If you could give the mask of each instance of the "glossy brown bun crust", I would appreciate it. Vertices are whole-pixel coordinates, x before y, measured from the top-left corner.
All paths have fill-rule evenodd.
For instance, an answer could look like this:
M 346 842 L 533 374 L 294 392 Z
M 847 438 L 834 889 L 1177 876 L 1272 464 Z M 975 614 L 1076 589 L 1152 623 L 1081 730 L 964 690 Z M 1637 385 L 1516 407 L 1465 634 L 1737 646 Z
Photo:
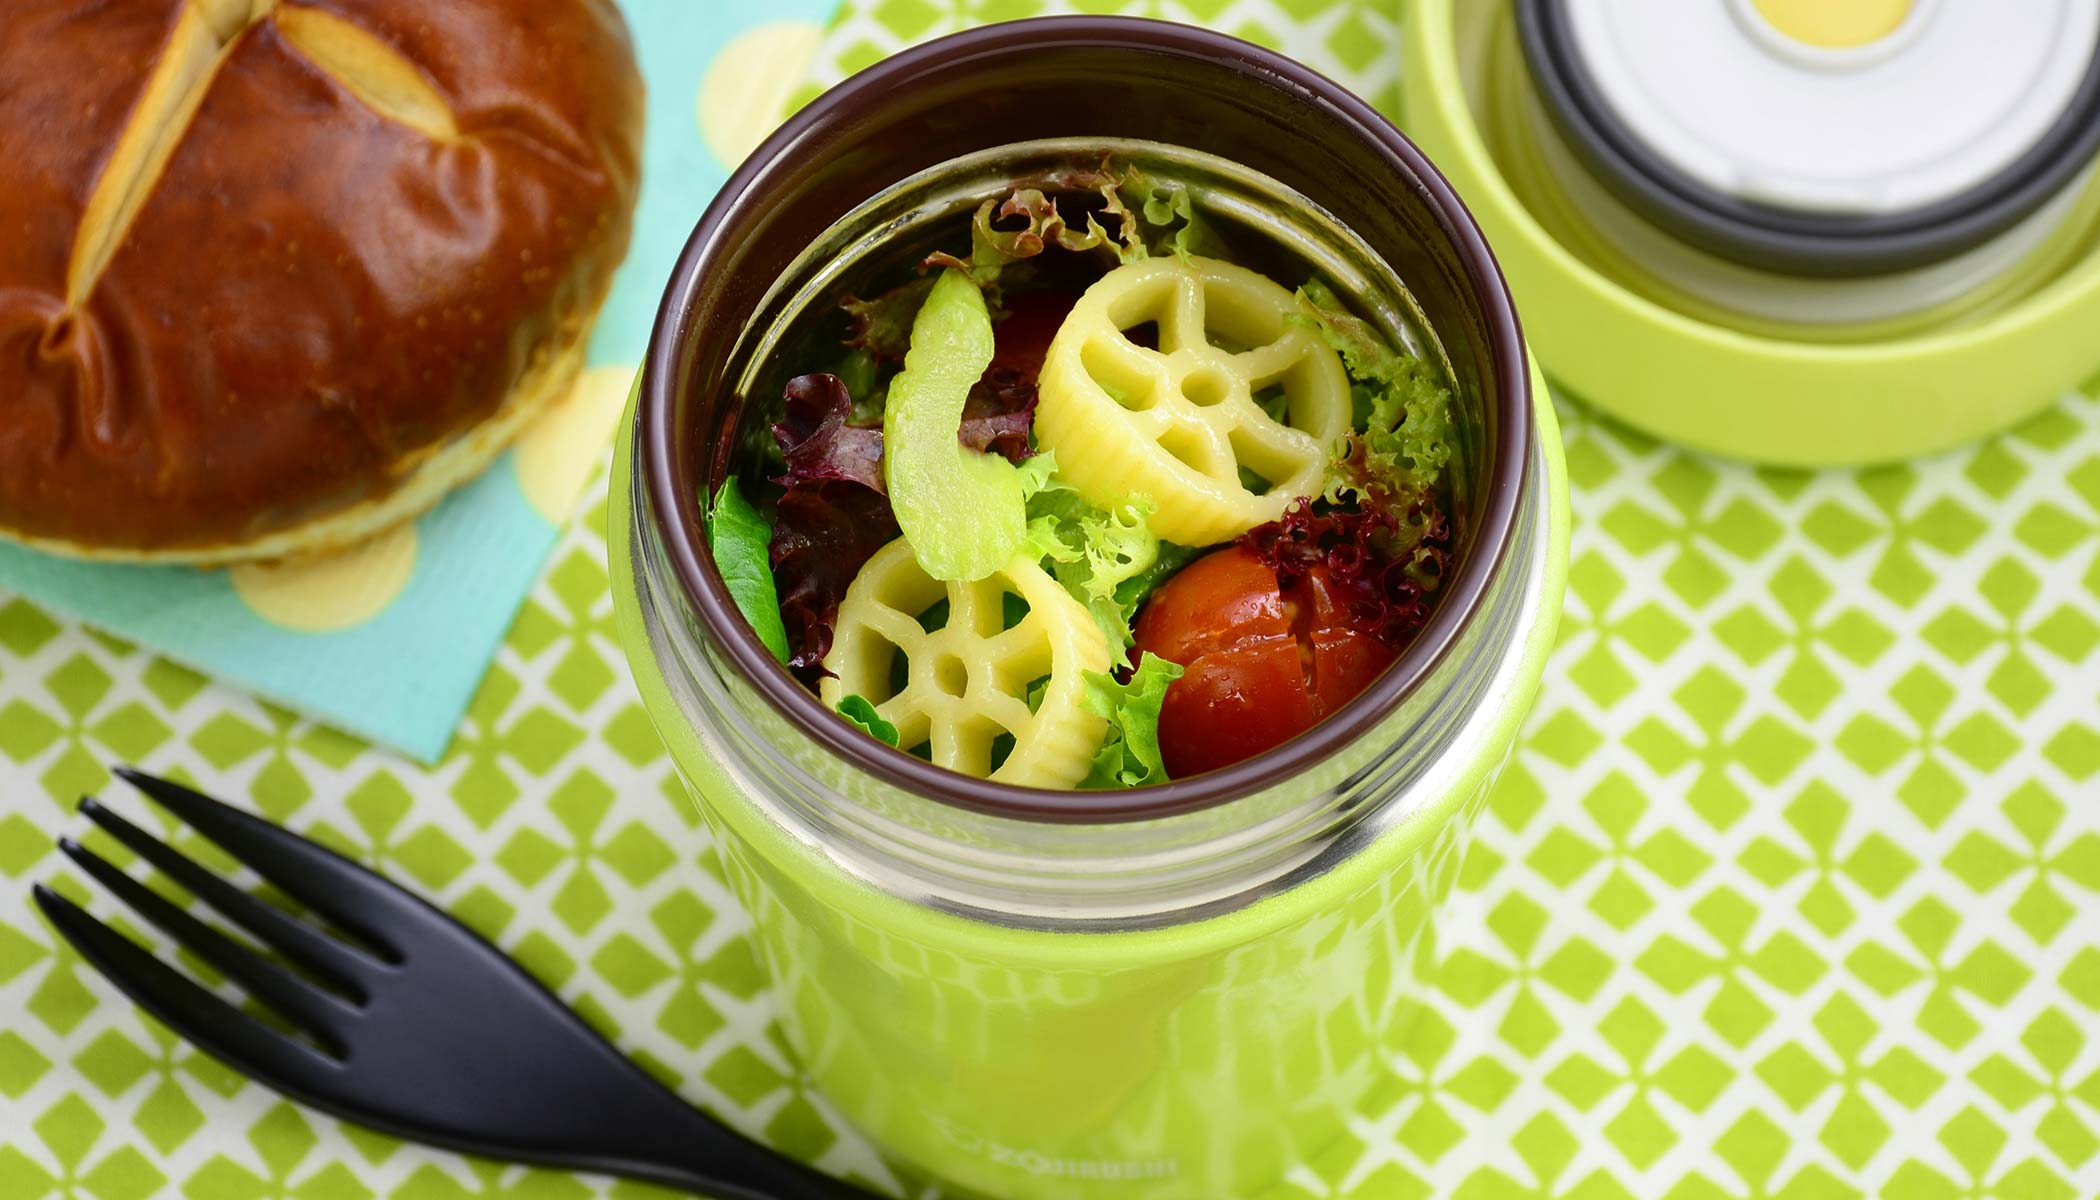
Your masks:
M 562 395 L 629 238 L 639 174 L 644 99 L 631 41 L 613 0 L 10 0 L 0 27 L 0 534 L 88 556 L 206 562 L 326 550 L 411 516 L 492 459 L 535 409 Z

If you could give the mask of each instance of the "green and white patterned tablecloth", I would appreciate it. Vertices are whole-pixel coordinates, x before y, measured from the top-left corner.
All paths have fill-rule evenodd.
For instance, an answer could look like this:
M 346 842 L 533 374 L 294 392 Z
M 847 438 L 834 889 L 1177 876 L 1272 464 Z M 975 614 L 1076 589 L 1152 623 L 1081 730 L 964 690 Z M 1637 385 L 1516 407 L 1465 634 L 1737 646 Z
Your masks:
M 2065 1200 L 2100 1196 L 2100 402 L 2076 395 L 2007 437 L 1910 467 L 1814 474 L 1748 469 L 1659 446 L 1578 408 L 1563 407 L 1577 518 L 1568 620 L 1541 702 L 1479 832 L 1421 1021 L 1392 1041 L 1381 1115 L 1297 1178 L 1308 1197 L 1888 1197 Z M 900 1183 L 801 1083 L 781 1047 L 744 924 L 632 693 L 611 634 L 599 505 L 570 530 L 444 765 L 425 772 L 0 596 L 0 1197 L 212 1200 L 632 1196 L 645 1188 L 483 1165 L 404 1146 L 298 1111 L 172 1041 L 57 945 L 26 902 L 31 881 L 67 875 L 49 844 L 110 759 L 191 775 L 418 885 L 500 941 L 690 1096 L 765 1139 L 882 1187 Z M 740 36 L 702 87 L 702 63 L 653 72 L 679 120 L 652 130 L 653 155 L 680 139 L 734 157 L 757 133 L 750 107 L 814 52 L 822 81 L 954 24 L 1053 8 L 1026 0 L 858 1 L 825 38 L 774 1 L 652 6 Z M 1185 0 L 1075 6 L 1192 18 L 1281 45 L 1387 105 L 1395 98 L 1395 25 L 1386 0 Z

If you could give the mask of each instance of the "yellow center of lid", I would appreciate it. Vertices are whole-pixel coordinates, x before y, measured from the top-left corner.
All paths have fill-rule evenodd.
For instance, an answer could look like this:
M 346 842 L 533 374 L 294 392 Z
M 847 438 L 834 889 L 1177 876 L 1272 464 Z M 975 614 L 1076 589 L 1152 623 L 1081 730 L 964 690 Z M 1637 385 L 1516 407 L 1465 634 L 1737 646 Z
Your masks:
M 1844 50 L 1867 46 L 1897 31 L 1909 16 L 1916 0 L 1751 0 L 1758 13 L 1778 32 L 1793 40 L 1819 49 Z

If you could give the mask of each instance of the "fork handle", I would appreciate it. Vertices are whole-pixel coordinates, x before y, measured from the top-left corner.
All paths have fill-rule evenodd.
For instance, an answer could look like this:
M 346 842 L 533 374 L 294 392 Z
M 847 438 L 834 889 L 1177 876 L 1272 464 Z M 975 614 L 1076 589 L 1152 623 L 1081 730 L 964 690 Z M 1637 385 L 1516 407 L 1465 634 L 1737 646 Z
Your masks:
M 628 1131 L 633 1148 L 617 1152 L 598 1167 L 608 1172 L 685 1191 L 714 1200 L 871 1200 L 872 1193 L 829 1176 L 748 1139 L 664 1089 L 661 1103 Z

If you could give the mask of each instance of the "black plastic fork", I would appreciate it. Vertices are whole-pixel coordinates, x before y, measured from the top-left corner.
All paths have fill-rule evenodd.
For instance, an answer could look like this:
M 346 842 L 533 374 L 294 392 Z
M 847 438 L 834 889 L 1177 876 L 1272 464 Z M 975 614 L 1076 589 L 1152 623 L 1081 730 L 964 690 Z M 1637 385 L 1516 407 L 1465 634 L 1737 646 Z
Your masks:
M 223 917 L 300 968 L 290 971 L 199 920 L 69 837 L 59 847 L 115 896 L 306 1035 L 291 1037 L 235 1008 L 49 888 L 37 885 L 34 897 L 54 927 L 116 986 L 171 1029 L 235 1070 L 315 1109 L 406 1139 L 491 1158 L 626 1176 L 726 1200 L 863 1200 L 870 1195 L 751 1142 L 683 1101 L 624 1057 L 515 963 L 473 932 L 403 888 L 304 838 L 178 785 L 127 768 L 119 776 L 360 945 L 298 919 L 227 882 L 90 798 L 79 805 L 84 815 Z

